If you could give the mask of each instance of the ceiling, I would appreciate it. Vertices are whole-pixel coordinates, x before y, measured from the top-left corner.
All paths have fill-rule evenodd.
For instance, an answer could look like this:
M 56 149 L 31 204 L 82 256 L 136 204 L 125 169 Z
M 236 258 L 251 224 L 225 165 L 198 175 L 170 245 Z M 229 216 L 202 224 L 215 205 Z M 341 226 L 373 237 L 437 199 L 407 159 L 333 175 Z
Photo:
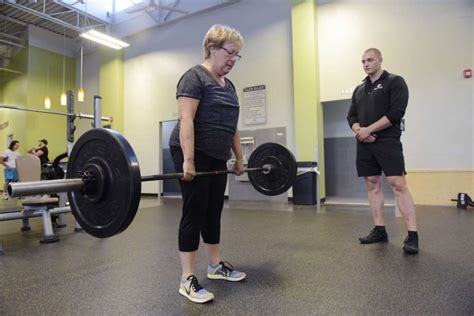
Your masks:
M 33 25 L 71 39 L 78 39 L 80 33 L 90 29 L 95 29 L 119 37 L 129 36 L 149 28 L 177 22 L 187 17 L 235 3 L 241 0 L 102 0 L 0 0 L 0 67 L 4 67 L 21 48 L 27 46 L 28 40 L 28 25 Z

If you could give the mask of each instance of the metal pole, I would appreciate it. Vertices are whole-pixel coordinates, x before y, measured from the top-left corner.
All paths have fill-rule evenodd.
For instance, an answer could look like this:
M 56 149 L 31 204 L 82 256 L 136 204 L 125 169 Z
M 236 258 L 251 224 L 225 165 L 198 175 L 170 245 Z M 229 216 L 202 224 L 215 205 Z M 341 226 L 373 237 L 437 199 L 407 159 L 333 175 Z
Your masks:
M 81 190 L 84 186 L 84 181 L 80 178 L 75 178 L 71 179 L 49 180 L 30 182 L 23 182 L 11 183 L 8 187 L 8 192 L 10 196 L 14 197 L 27 196 L 31 196 L 43 194 L 49 194 L 61 192 L 65 192 L 76 191 Z
M 68 113 L 67 120 L 67 148 L 68 158 L 70 155 L 73 147 L 74 139 L 75 126 L 74 125 L 75 116 L 71 116 L 71 114 L 74 114 L 74 95 L 73 91 L 69 90 L 67 92 L 67 115 Z
M 96 95 L 95 97 L 94 95 L 94 128 L 101 128 L 102 126 L 101 118 L 102 116 L 102 99 L 101 97 Z
M 141 181 L 143 182 L 170 179 L 182 178 L 184 175 L 184 173 L 171 173 L 167 174 L 161 174 L 145 176 L 141 177 Z M 197 172 L 194 177 L 207 176 L 211 176 L 228 174 L 232 174 L 235 172 L 232 170 L 219 170 L 219 171 Z M 245 169 L 245 173 L 246 172 L 267 171 L 268 173 L 270 171 L 272 167 L 267 165 L 263 166 L 265 167 L 253 168 L 249 168 Z
M 94 116 L 90 114 L 87 114 L 80 112 L 76 114 L 74 113 L 69 113 L 54 111 L 45 110 L 37 109 L 32 109 L 6 104 L 0 104 L 0 108 L 4 108 L 6 109 L 23 111 L 28 112 L 33 112 L 47 114 L 55 115 L 68 116 L 72 116 L 81 119 L 89 119 L 93 120 Z M 113 119 L 110 117 L 102 117 L 101 120 L 104 121 L 112 122 Z
M 84 182 L 82 178 L 72 178 L 70 179 L 48 180 L 32 182 L 26 182 L 10 183 L 8 187 L 8 192 L 10 196 L 14 197 L 38 195 L 39 194 L 49 194 L 53 193 L 77 191 L 84 189 Z M 168 174 L 159 174 L 140 177 L 142 182 L 169 179 L 180 178 L 185 175 L 182 173 L 172 173 Z M 232 170 L 218 170 L 220 171 L 197 172 L 195 176 L 199 177 L 202 176 L 214 176 L 216 175 L 231 174 L 235 172 Z M 254 172 L 258 171 L 267 172 L 271 172 L 273 166 L 269 165 L 265 165 L 262 167 L 245 169 L 245 172 Z

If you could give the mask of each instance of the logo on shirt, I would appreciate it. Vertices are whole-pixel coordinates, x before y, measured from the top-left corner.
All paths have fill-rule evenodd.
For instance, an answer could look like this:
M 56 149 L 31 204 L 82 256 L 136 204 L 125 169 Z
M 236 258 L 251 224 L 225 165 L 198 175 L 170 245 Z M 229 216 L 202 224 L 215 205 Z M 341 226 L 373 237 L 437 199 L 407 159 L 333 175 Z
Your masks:
M 375 91 L 376 90 L 383 89 L 383 86 L 380 82 L 373 90 Z

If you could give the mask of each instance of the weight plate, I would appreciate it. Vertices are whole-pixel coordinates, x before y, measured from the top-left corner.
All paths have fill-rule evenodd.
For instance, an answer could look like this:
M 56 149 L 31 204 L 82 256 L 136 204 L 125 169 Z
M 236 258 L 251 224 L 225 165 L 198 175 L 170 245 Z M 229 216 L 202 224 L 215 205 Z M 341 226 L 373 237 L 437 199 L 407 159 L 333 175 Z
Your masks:
M 273 196 L 281 194 L 287 191 L 293 184 L 296 178 L 297 172 L 297 165 L 294 155 L 283 145 L 276 143 L 266 143 L 257 147 L 251 154 L 249 158 L 248 165 L 249 168 L 257 168 L 268 164 L 272 165 L 271 171 L 267 174 L 260 171 L 248 173 L 249 180 L 255 189 L 261 193 L 266 195 Z
M 87 171 L 87 166 L 96 166 L 88 171 L 101 170 L 101 179 L 99 184 L 102 191 L 99 197 L 92 192 L 87 197 L 87 192 L 69 192 L 68 195 L 72 213 L 79 224 L 87 233 L 99 238 L 106 238 L 117 234 L 123 231 L 129 226 L 136 214 L 140 200 L 141 188 L 141 178 L 139 166 L 135 153 L 126 139 L 118 132 L 108 129 L 99 128 L 89 130 L 78 139 L 70 155 L 67 167 L 67 178 L 74 178 L 81 177 L 82 172 Z

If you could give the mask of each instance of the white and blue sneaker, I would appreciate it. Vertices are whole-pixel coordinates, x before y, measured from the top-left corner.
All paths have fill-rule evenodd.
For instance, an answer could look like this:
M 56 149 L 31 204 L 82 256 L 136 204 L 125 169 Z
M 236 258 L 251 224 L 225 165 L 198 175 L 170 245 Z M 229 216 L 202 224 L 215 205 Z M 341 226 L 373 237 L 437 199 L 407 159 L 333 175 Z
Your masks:
M 218 265 L 214 265 L 208 264 L 208 271 L 207 278 L 215 280 L 224 280 L 233 282 L 237 282 L 243 280 L 246 276 L 246 273 L 234 270 L 233 266 L 228 262 L 221 261 Z
M 180 283 L 179 293 L 193 302 L 198 303 L 205 303 L 210 301 L 214 299 L 214 295 L 203 288 L 199 283 L 197 279 L 194 275 L 190 275 L 185 281 Z

